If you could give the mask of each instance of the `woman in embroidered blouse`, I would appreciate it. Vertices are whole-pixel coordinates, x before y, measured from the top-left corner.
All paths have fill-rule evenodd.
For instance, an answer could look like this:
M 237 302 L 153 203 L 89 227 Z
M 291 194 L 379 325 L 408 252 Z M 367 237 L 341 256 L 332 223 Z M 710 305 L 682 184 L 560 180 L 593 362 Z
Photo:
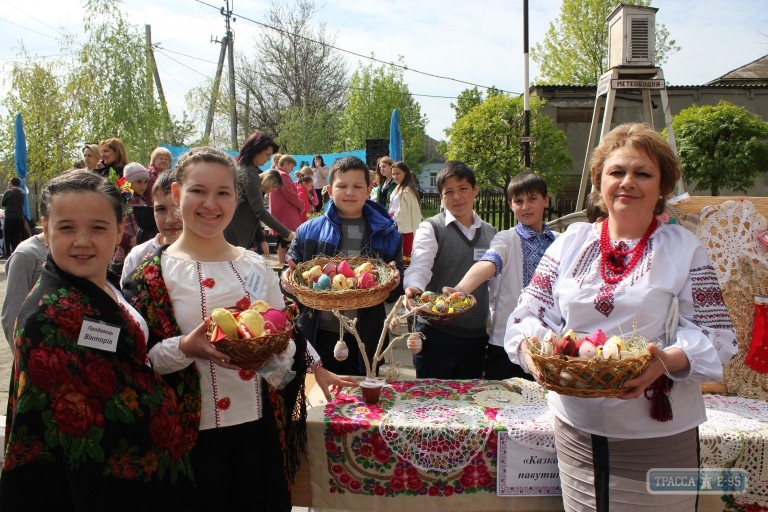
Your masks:
M 549 403 L 556 415 L 555 434 L 565 510 L 607 510 L 608 503 L 623 510 L 694 510 L 696 496 L 649 495 L 646 490 L 646 473 L 649 468 L 698 468 L 698 425 L 706 420 L 699 384 L 722 379 L 722 367 L 737 353 L 735 336 L 710 258 L 696 237 L 682 226 L 661 224 L 655 217 L 663 212 L 666 199 L 681 176 L 681 164 L 667 142 L 647 124 L 624 124 L 606 135 L 594 152 L 591 162 L 592 185 L 600 194 L 600 208 L 609 215 L 602 223 L 574 223 L 549 247 L 508 322 L 504 345 L 512 361 L 533 373 L 532 363 L 523 356 L 521 340 L 526 336 L 542 338 L 547 330 L 592 332 L 600 328 L 610 335 L 634 331 L 658 343 L 649 346 L 653 358 L 644 373 L 626 383 L 627 393 L 621 398 L 578 398 L 549 392 Z M 666 415 L 658 408 L 651 414 L 651 398 L 663 405 L 666 391 L 673 411 Z M 679 305 L 679 319 L 671 329 L 664 328 Z
M 52 179 L 43 190 L 41 201 L 42 224 L 50 252 L 38 283 L 21 306 L 15 336 L 15 361 L 6 428 L 5 460 L 0 478 L 0 510 L 99 510 L 103 509 L 142 510 L 150 504 L 160 510 L 197 510 L 188 442 L 182 434 L 182 421 L 174 391 L 146 362 L 147 324 L 107 280 L 107 268 L 124 226 L 120 194 L 116 187 L 95 173 L 73 171 Z
M 329 399 L 328 386 L 354 386 L 354 381 L 343 380 L 320 367 L 320 358 L 304 340 L 296 340 L 295 378 L 281 391 L 266 385 L 260 373 L 239 368 L 228 362 L 226 355 L 216 350 L 206 337 L 207 321 L 215 307 L 244 307 L 260 298 L 279 310 L 285 306 L 276 275 L 259 255 L 228 243 L 224 237 L 224 230 L 230 222 L 237 205 L 236 171 L 234 163 L 228 155 L 210 148 L 193 148 L 180 158 L 176 168 L 176 181 L 172 186 L 173 201 L 180 207 L 183 224 L 182 234 L 172 245 L 164 247 L 137 268 L 131 283 L 127 283 L 126 293 L 147 316 L 152 332 L 149 357 L 158 373 L 176 376 L 190 389 L 183 393 L 193 415 L 196 400 L 199 408 L 199 433 L 191 456 L 203 508 L 209 510 L 291 510 L 288 482 L 297 468 L 300 443 L 304 436 L 303 381 L 308 364 Z M 199 374 L 199 388 L 188 378 Z M 300 418 L 293 417 L 298 410 L 303 412 Z

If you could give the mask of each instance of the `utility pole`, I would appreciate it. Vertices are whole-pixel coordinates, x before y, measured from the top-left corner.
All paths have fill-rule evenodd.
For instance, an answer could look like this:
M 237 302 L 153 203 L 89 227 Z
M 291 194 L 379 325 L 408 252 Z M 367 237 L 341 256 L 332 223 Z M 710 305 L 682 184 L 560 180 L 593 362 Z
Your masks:
M 152 73 L 160 101 L 166 120 L 170 121 L 170 117 L 166 100 L 160 78 L 159 72 L 154 55 L 151 36 L 151 25 L 147 24 L 145 26 L 145 35 L 147 50 L 147 54 L 148 64 L 151 68 Z
M 211 38 L 211 42 L 221 43 L 221 49 L 216 74 L 214 78 L 213 90 L 204 133 L 204 141 L 209 141 L 212 128 L 213 118 L 218 97 L 219 90 L 225 55 L 228 53 L 230 109 L 230 123 L 231 145 L 232 149 L 238 149 L 237 134 L 237 123 L 236 100 L 233 41 L 234 37 L 230 23 L 237 20 L 232 16 L 232 11 L 230 7 L 230 0 L 226 0 L 226 9 L 222 7 L 220 12 L 225 18 L 226 34 L 222 40 Z
M 524 130 L 522 141 L 524 152 L 524 163 L 526 171 L 530 171 L 531 166 L 530 147 L 531 140 L 530 131 L 530 105 L 529 82 L 529 49 L 528 26 L 528 0 L 523 0 L 523 16 L 524 26 L 523 35 L 524 57 Z

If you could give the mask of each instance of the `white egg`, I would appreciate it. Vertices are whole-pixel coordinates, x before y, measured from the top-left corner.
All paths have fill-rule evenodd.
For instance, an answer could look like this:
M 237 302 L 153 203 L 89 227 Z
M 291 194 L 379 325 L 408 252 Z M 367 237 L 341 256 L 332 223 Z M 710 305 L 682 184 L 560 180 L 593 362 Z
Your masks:
M 560 386 L 564 387 L 568 387 L 572 386 L 573 382 L 573 378 L 568 372 L 564 371 L 563 370 L 560 374 L 560 380 L 559 382 Z
M 582 357 L 590 359 L 594 358 L 597 354 L 596 348 L 595 348 L 594 344 L 589 341 L 585 340 L 581 343 L 578 354 L 581 358 Z

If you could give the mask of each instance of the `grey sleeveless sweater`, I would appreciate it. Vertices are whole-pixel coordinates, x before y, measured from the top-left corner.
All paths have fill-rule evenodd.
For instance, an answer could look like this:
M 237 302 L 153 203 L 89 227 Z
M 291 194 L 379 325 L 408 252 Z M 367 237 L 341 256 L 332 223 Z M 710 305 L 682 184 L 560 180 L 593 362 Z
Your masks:
M 458 283 L 474 263 L 474 249 L 488 249 L 497 229 L 485 222 L 477 229 L 473 240 L 468 240 L 455 223 L 445 226 L 445 211 L 427 220 L 432 224 L 438 244 L 438 249 L 432 269 L 432 278 L 425 289 L 439 293 L 444 286 L 452 286 Z M 477 301 L 476 306 L 470 311 L 453 321 L 437 324 L 426 321 L 433 327 L 459 337 L 479 337 L 487 334 L 486 327 L 486 322 L 489 312 L 489 299 L 487 283 L 483 283 L 473 293 Z

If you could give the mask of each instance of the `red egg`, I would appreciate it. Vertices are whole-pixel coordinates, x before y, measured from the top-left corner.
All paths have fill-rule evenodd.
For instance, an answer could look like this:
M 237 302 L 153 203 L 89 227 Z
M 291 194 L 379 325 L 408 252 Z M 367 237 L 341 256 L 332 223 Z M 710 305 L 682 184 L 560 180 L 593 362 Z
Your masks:
M 287 324 L 287 319 L 284 312 L 273 308 L 271 308 L 262 313 L 265 323 L 265 330 L 269 331 L 272 333 L 279 333 L 285 331 Z
M 346 277 L 355 277 L 354 271 L 346 260 L 339 262 L 336 271 Z

